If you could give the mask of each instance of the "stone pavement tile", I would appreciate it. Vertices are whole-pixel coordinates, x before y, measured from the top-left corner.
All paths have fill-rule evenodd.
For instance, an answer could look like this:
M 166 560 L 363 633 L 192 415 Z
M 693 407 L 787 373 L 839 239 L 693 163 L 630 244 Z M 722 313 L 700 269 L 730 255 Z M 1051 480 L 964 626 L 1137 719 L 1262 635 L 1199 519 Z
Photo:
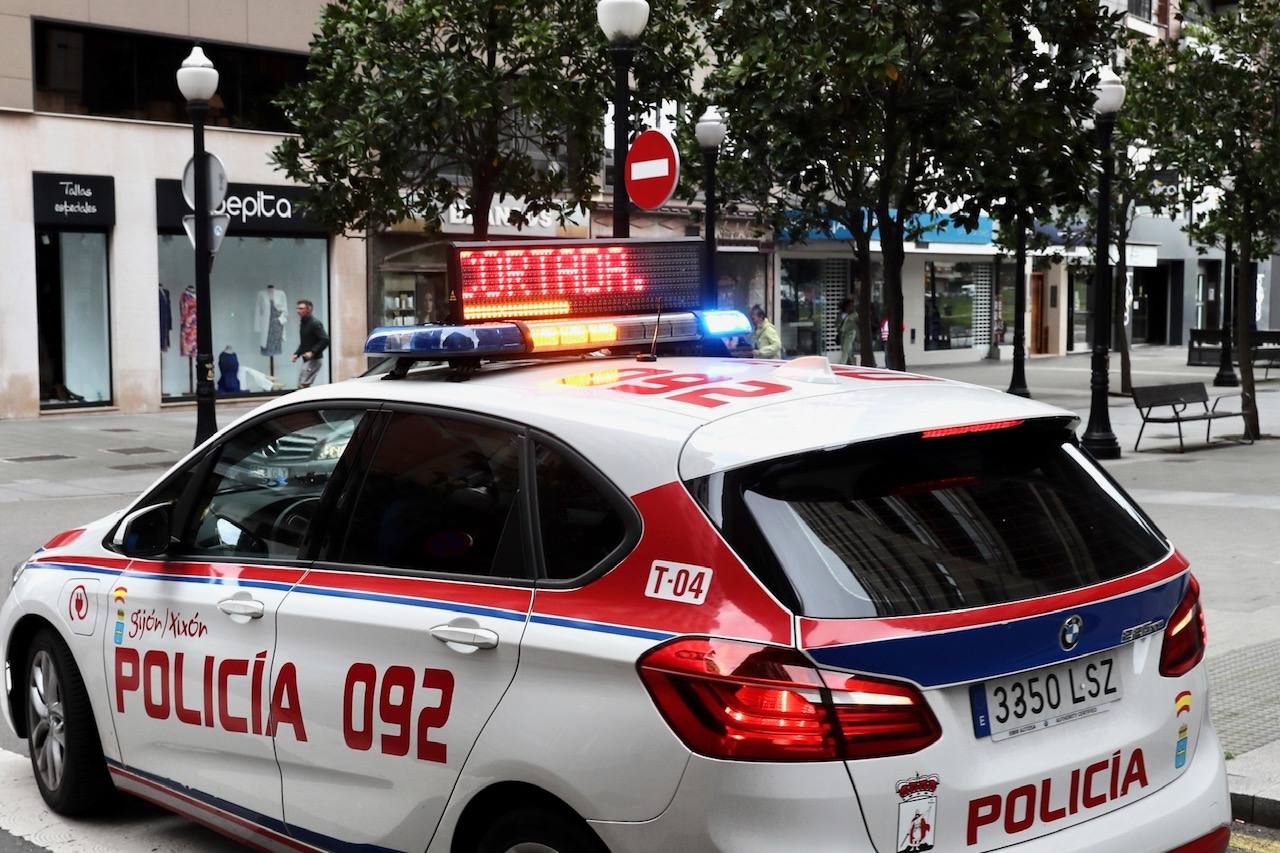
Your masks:
M 99 490 L 87 490 L 64 481 L 37 480 L 13 481 L 6 485 L 7 490 L 23 493 L 32 498 L 76 497 L 95 494 L 100 494 Z
M 1251 752 L 1280 740 L 1280 669 L 1274 665 L 1280 653 L 1280 637 L 1257 643 L 1216 657 L 1208 662 L 1213 715 L 1225 752 L 1242 757 Z M 1280 748 L 1277 749 L 1276 780 L 1280 784 Z M 1249 768 L 1254 765 L 1243 763 L 1240 768 Z

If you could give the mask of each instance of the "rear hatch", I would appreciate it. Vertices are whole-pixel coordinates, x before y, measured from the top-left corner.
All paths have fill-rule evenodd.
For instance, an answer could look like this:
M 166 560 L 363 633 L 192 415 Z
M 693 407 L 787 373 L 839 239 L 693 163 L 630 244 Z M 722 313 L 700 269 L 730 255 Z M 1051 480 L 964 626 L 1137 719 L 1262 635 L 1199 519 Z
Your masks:
M 1111 479 L 1075 445 L 1068 417 L 1039 417 L 950 427 L 794 453 L 694 478 L 687 484 L 741 556 L 774 592 L 800 614 L 798 644 L 822 670 L 847 745 L 846 761 L 871 838 L 879 852 L 933 849 L 990 850 L 1066 828 L 1139 800 L 1173 781 L 1191 761 L 1205 706 L 1202 617 L 1186 563 Z M 927 705 L 928 712 L 889 718 L 876 704 L 908 701 Z M 876 687 L 876 678 L 907 687 L 912 700 Z M 853 754 L 860 737 L 877 744 L 863 759 Z

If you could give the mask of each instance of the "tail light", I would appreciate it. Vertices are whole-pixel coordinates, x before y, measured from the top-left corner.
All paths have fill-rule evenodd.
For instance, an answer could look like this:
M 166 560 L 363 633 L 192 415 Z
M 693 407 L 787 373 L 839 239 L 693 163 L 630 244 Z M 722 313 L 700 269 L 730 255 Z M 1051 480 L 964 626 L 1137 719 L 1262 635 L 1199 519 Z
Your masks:
M 942 732 L 922 695 L 911 685 L 817 670 L 799 651 L 736 641 L 683 637 L 648 652 L 639 663 L 639 673 L 661 713 L 687 746 L 700 754 L 723 759 L 786 761 L 812 761 L 891 756 L 915 752 L 936 741 Z
M 1183 675 L 1195 667 L 1203 658 L 1207 641 L 1207 631 L 1202 607 L 1199 598 L 1200 588 L 1196 579 L 1192 574 L 1185 595 L 1168 621 L 1165 631 L 1160 666 L 1161 676 L 1174 677 Z

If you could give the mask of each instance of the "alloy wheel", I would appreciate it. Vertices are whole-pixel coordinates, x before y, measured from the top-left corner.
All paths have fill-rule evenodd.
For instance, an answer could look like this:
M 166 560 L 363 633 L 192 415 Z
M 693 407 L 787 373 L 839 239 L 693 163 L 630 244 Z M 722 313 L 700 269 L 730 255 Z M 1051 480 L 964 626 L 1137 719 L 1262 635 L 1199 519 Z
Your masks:
M 46 789 L 52 792 L 61 786 L 66 760 L 66 733 L 62 689 L 53 658 L 47 651 L 41 650 L 33 658 L 29 679 L 29 706 L 34 724 L 31 728 L 29 745 L 35 758 L 36 768 Z

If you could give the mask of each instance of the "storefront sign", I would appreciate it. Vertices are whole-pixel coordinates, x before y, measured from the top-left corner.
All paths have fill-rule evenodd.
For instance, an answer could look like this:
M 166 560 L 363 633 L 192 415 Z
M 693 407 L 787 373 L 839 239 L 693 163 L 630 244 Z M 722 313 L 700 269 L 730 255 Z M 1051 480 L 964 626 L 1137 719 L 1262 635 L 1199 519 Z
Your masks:
M 544 211 L 531 215 L 527 213 L 525 200 L 519 197 L 499 196 L 492 201 L 489 212 L 489 232 L 490 236 L 547 237 L 567 236 L 576 227 L 581 227 L 585 221 L 582 209 L 577 208 L 567 213 L 564 225 L 560 223 L 559 213 L 552 211 Z M 442 233 L 467 234 L 473 233 L 473 221 L 464 204 L 460 201 L 450 206 L 445 212 L 442 222 Z M 525 213 L 528 217 L 528 224 L 518 227 L 509 223 L 512 212 Z
M 285 233 L 326 233 L 326 229 L 303 214 L 303 203 L 311 194 L 311 190 L 301 187 L 229 183 L 225 200 L 212 211 L 230 216 L 229 235 Z M 181 182 L 177 180 L 156 180 L 157 225 L 161 229 L 182 229 L 182 219 L 189 211 L 182 194 Z
M 76 226 L 109 227 L 115 224 L 114 178 L 110 176 L 102 176 L 36 172 L 33 176 L 34 202 L 34 223 L 41 226 Z

